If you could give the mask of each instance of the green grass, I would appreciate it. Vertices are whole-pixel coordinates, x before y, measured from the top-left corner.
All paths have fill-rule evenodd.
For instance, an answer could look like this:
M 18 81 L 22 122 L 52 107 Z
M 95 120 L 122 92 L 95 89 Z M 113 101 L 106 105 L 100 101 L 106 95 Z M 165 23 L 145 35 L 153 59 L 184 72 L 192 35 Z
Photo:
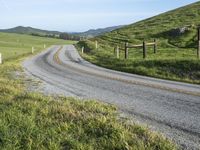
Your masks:
M 88 60 L 95 64 L 112 69 L 137 74 L 154 77 L 185 82 L 200 84 L 200 62 L 197 58 L 197 28 L 200 24 L 200 12 L 199 8 L 200 6 L 200 2 L 199 2 L 183 7 L 160 15 L 135 23 L 113 31 L 89 40 L 84 42 L 79 42 L 78 47 L 86 46 L 86 53 L 82 56 Z M 129 49 L 129 59 L 124 61 L 124 52 L 122 49 L 120 52 L 120 59 L 116 59 L 116 54 L 114 54 L 114 47 L 119 46 L 124 49 L 124 43 L 116 39 L 124 39 L 128 40 L 132 44 L 142 44 L 143 40 L 148 42 L 152 42 L 155 37 L 158 42 L 158 53 L 154 55 L 152 47 L 147 47 L 147 57 L 144 61 L 142 53 L 142 48 Z M 184 27 L 188 28 L 185 32 L 181 33 L 177 33 L 177 30 Z M 95 40 L 97 40 L 99 44 L 99 50 L 95 50 Z
M 88 41 L 85 42 L 79 42 L 77 46 L 78 49 L 83 46 L 87 46 L 86 51 L 84 54 L 79 53 L 83 56 L 82 57 L 94 64 L 107 68 L 130 73 L 159 78 L 172 80 L 191 83 L 200 84 L 200 62 L 198 59 L 192 58 L 186 53 L 189 51 L 194 54 L 194 52 L 191 48 L 190 50 L 186 49 L 181 49 L 181 51 L 177 50 L 170 54 L 168 52 L 172 50 L 166 48 L 160 52 L 162 50 L 159 50 L 158 54 L 153 54 L 153 49 L 148 49 L 150 50 L 149 55 L 147 59 L 142 59 L 142 51 L 138 52 L 139 51 L 130 51 L 129 59 L 127 60 L 124 59 L 124 52 L 120 52 L 120 59 L 117 59 L 114 53 L 114 48 L 100 44 L 99 50 L 94 50 L 94 42 Z M 172 54 L 176 52 L 176 55 Z
M 20 56 L 24 55 L 31 54 L 32 50 L 32 46 L 33 48 L 34 46 L 35 52 L 38 52 L 44 48 L 44 43 L 48 48 L 50 45 L 57 44 L 73 44 L 76 42 L 72 41 L 67 41 L 56 39 L 49 38 L 37 37 L 26 35 L 17 34 L 5 33 L 1 33 L 0 31 L 0 52 L 1 54 L 2 52 L 3 58 L 5 61 L 12 58 L 13 59 Z
M 20 62 L 26 57 L 22 55 L 29 53 L 29 49 L 24 49 L 24 52 L 18 53 L 14 56 L 8 56 L 9 59 L 2 65 L 0 65 L 0 149 L 6 150 L 13 149 L 22 149 L 26 150 L 31 149 L 50 149 L 54 150 L 61 149 L 88 150 L 100 149 L 131 150 L 140 150 L 144 149 L 149 150 L 170 150 L 177 149 L 174 144 L 162 136 L 158 134 L 150 132 L 147 128 L 134 124 L 130 124 L 127 120 L 123 120 L 118 117 L 117 108 L 113 106 L 95 101 L 84 101 L 73 98 L 59 97 L 50 97 L 35 93 L 31 93 L 27 92 L 24 85 L 23 76 L 18 77 L 17 79 L 12 76 L 17 71 L 21 71 Z M 63 44 L 63 41 L 59 41 L 50 39 L 43 39 L 35 37 L 23 36 L 26 39 L 31 38 L 27 41 L 37 47 L 38 44 L 38 51 L 42 49 L 38 43 L 44 43 L 44 42 L 51 44 Z M 11 38 L 18 38 L 18 35 L 8 34 L 7 37 Z M 14 49 L 13 45 L 6 44 L 8 49 L 13 48 Z M 1 40 L 10 41 L 5 39 L 0 39 Z M 18 58 L 16 59 L 10 59 L 12 58 Z

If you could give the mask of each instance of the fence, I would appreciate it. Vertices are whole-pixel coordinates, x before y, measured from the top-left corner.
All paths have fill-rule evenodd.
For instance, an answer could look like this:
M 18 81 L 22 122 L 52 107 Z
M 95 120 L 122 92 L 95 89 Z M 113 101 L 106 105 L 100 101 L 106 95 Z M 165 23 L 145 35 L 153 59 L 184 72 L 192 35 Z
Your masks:
M 131 43 L 127 41 L 124 42 L 124 48 L 119 48 L 119 47 L 118 45 L 115 49 L 115 52 L 117 56 L 118 59 L 119 57 L 119 50 L 123 50 L 125 54 L 124 58 L 127 59 L 128 59 L 129 53 L 129 49 L 132 48 L 142 48 L 143 50 L 143 58 L 145 59 L 147 56 L 147 47 L 149 46 L 153 46 L 153 50 L 156 55 L 157 51 L 157 42 L 155 38 L 153 42 L 149 42 L 149 43 L 145 41 L 141 44 L 133 45 L 131 45 Z
M 129 45 L 131 44 L 128 40 L 117 38 L 114 39 L 117 40 L 121 42 L 124 42 L 124 48 L 118 46 L 120 45 L 117 45 L 114 49 L 114 54 L 116 54 L 116 57 L 119 58 L 120 56 L 120 50 L 124 51 L 125 55 L 124 56 L 125 59 L 128 59 L 129 52 L 129 48 L 142 48 L 143 50 L 143 58 L 145 59 L 147 56 L 147 47 L 149 46 L 153 46 L 153 50 L 155 55 L 157 52 L 157 42 L 155 38 L 153 42 L 149 42 L 149 43 L 145 41 L 144 40 L 142 44 L 134 45 Z M 200 28 L 196 29 L 198 30 L 198 39 L 197 43 L 198 41 L 197 54 L 197 58 L 200 59 Z M 98 48 L 98 43 L 99 42 L 95 41 L 95 46 L 97 50 Z
M 0 64 L 3 64 L 3 57 L 1 52 L 0 55 Z M 31 49 L 31 53 L 34 54 L 35 50 L 35 48 L 33 46 Z M 44 48 L 46 48 L 46 44 L 44 44 Z M 16 55 L 16 52 L 15 53 Z M 4 60 L 5 60 L 5 59 L 4 58 Z
M 131 43 L 127 41 L 129 40 L 120 39 L 116 39 L 119 40 L 122 42 L 124 42 L 124 48 L 122 48 L 117 45 L 114 49 L 114 54 L 115 52 L 118 59 L 120 56 L 120 50 L 123 50 L 125 53 L 125 59 L 128 59 L 129 52 L 129 48 L 143 48 L 143 58 L 145 59 L 147 56 L 147 46 L 153 46 L 154 52 L 156 55 L 157 51 L 157 42 L 155 38 L 154 41 L 149 43 L 148 43 L 144 41 L 143 44 L 134 45 L 130 45 Z M 98 41 L 95 41 L 95 47 L 97 51 L 98 48 Z M 84 53 L 84 50 L 83 52 L 84 47 L 82 47 L 82 53 Z

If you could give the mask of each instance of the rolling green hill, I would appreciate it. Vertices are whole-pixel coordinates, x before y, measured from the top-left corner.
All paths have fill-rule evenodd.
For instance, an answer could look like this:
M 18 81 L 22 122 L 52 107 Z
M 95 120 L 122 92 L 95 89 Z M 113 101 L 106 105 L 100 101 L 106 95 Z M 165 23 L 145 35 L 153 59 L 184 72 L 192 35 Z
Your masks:
M 79 47 L 85 46 L 86 52 L 83 56 L 86 59 L 98 65 L 112 69 L 137 74 L 154 77 L 187 82 L 200 84 L 200 62 L 197 58 L 197 27 L 200 26 L 200 2 L 197 2 L 153 17 L 142 21 L 137 22 L 105 34 L 94 38 L 87 41 L 82 41 L 78 43 Z M 128 40 L 130 44 L 141 44 L 144 40 L 148 42 L 153 41 L 154 38 L 156 38 L 158 42 L 158 51 L 155 55 L 151 47 L 147 47 L 147 58 L 144 60 L 142 56 L 142 49 L 140 48 L 129 49 L 129 59 L 127 60 L 124 59 L 124 52 L 122 49 L 120 52 L 120 59 L 116 59 L 116 54 L 113 53 L 114 49 L 117 45 L 124 49 L 124 43 L 118 39 Z M 95 50 L 95 41 L 98 40 L 99 46 L 98 50 Z
M 0 32 L 12 33 L 25 34 L 32 34 L 47 35 L 57 35 L 61 34 L 61 32 L 55 31 L 51 31 L 38 29 L 30 27 L 27 27 L 19 26 L 17 27 L 8 29 L 4 29 L 0 30 Z
M 103 39 L 109 39 L 114 37 L 116 38 L 117 37 L 127 39 L 134 42 L 141 41 L 145 39 L 148 40 L 155 38 L 162 39 L 160 40 L 166 39 L 168 43 L 178 47 L 195 47 L 196 45 L 195 46 L 197 39 L 197 32 L 196 28 L 200 25 L 200 2 L 198 2 L 193 4 L 174 10 L 170 11 L 154 17 L 135 23 L 125 27 L 106 34 L 98 38 Z
M 67 33 L 56 31 L 43 30 L 35 28 L 29 27 L 18 26 L 18 27 L 7 29 L 1 29 L 0 32 L 3 33 L 10 33 L 23 34 L 37 36 L 43 37 L 58 38 L 66 40 L 74 40 L 76 41 L 80 39 L 81 38 L 77 35 L 75 35 Z

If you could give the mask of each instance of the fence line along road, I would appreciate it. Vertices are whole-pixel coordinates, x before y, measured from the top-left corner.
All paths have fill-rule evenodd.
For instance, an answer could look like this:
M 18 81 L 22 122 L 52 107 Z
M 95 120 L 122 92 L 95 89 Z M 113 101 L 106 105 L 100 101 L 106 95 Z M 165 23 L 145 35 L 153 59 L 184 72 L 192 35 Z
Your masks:
M 137 44 L 131 45 L 131 42 L 130 44 L 129 40 L 121 38 L 113 38 L 113 39 L 124 43 L 124 48 L 119 47 L 119 45 L 117 45 L 114 49 L 114 54 L 115 52 L 118 59 L 119 57 L 119 52 L 120 50 L 124 51 L 125 55 L 124 56 L 125 59 L 128 59 L 129 52 L 129 48 L 141 48 L 142 46 L 143 50 L 143 58 L 144 60 L 147 56 L 147 46 L 153 46 L 153 50 L 155 55 L 157 52 L 157 41 L 155 38 L 153 42 L 146 43 L 148 42 L 144 41 L 143 40 L 143 44 Z M 197 43 L 198 41 L 197 52 L 197 58 L 200 59 L 200 26 L 198 29 L 197 27 L 198 33 L 198 39 Z M 95 48 L 98 49 L 98 42 L 96 39 L 95 44 Z M 119 43 L 117 42 L 113 42 L 117 44 Z
M 125 54 L 125 59 L 128 59 L 129 52 L 129 48 L 143 48 L 143 58 L 145 59 L 147 56 L 147 46 L 153 46 L 154 52 L 155 55 L 157 52 L 157 42 L 155 38 L 154 41 L 155 42 L 151 42 L 147 43 L 148 42 L 144 41 L 143 44 L 139 44 L 131 45 L 131 43 L 124 40 L 122 41 L 125 41 L 124 48 L 119 48 L 120 50 L 124 50 Z M 118 55 L 119 55 L 117 52 L 117 57 L 118 59 Z

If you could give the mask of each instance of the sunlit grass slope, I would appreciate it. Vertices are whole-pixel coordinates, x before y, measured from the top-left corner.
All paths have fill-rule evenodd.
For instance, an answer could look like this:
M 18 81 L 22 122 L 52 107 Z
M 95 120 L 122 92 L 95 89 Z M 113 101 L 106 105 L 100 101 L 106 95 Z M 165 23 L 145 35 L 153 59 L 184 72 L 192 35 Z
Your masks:
M 34 47 L 35 51 L 36 52 L 41 50 L 44 49 L 44 44 L 47 47 L 54 44 L 73 44 L 76 42 L 72 41 L 66 41 L 58 39 L 48 38 L 38 37 L 26 35 L 19 34 L 3 33 L 0 32 L 0 53 L 2 53 L 4 61 L 5 60 L 12 58 L 12 59 L 18 57 L 22 55 L 29 54 L 32 52 L 32 47 Z

